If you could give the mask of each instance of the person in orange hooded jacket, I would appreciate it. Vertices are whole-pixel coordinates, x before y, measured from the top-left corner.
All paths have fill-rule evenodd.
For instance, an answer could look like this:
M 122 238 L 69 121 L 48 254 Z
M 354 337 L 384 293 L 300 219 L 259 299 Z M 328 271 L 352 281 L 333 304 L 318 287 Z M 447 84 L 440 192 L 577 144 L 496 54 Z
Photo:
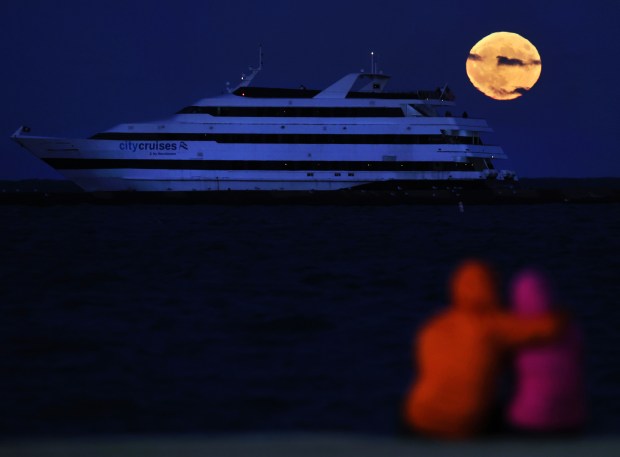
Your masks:
M 543 342 L 558 336 L 562 329 L 563 320 L 559 315 L 547 314 L 533 318 L 523 318 L 503 310 L 501 306 L 494 272 L 487 264 L 479 260 L 467 260 L 457 268 L 451 279 L 452 306 L 430 320 L 417 335 L 414 354 L 417 364 L 417 378 L 409 389 L 404 406 L 404 418 L 406 426 L 419 433 L 440 438 L 458 439 L 471 437 L 483 432 L 488 425 L 489 413 L 494 407 L 496 388 L 505 356 L 512 350 L 525 345 Z

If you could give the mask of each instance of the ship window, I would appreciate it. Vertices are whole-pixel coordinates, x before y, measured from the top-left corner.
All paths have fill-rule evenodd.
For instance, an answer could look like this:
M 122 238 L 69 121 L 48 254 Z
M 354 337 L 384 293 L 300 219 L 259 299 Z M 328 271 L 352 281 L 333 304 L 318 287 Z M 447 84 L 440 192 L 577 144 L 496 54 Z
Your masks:
M 481 171 L 487 168 L 487 162 L 485 159 L 479 158 L 470 158 L 470 163 L 473 168 L 477 171 Z
M 234 116 L 243 117 L 404 117 L 401 107 L 291 107 L 238 107 L 190 106 L 184 108 L 177 113 L 180 114 L 205 114 L 228 117 Z
M 444 144 L 448 143 L 465 144 L 472 144 L 472 136 L 423 135 L 401 134 L 351 134 L 347 133 L 333 134 L 304 134 L 296 133 L 286 134 L 284 129 L 279 134 L 269 133 L 265 134 L 261 133 L 166 133 L 160 132 L 140 135 L 141 139 L 147 141 L 214 141 L 219 143 L 268 144 L 389 144 Z M 104 132 L 93 135 L 91 139 L 135 140 L 135 133 L 112 132 Z
M 355 171 L 371 170 L 388 171 L 404 170 L 413 171 L 454 171 L 463 170 L 467 171 L 476 170 L 492 169 L 493 165 L 489 159 L 477 158 L 469 158 L 468 162 L 436 161 L 420 161 L 390 162 L 376 161 L 372 162 L 350 161 L 328 161 L 324 162 L 304 161 L 296 161 L 288 162 L 273 160 L 252 160 L 248 161 L 234 160 L 192 160 L 190 166 L 197 170 L 299 170 L 305 172 L 309 178 L 314 176 L 314 171 L 321 170 L 332 173 L 336 176 L 342 176 L 344 173 L 336 170 L 349 169 L 347 173 L 349 177 L 355 176 Z M 159 166 L 169 169 L 184 169 L 188 167 L 188 161 L 180 160 L 171 160 Z M 106 167 L 127 168 L 127 160 L 119 160 L 109 159 Z M 61 166 L 63 159 L 51 159 L 53 165 Z
M 409 106 L 421 114 L 426 117 L 432 117 L 436 116 L 436 114 L 434 110 L 431 106 L 427 105 L 418 104 L 412 105 L 414 104 L 410 104 Z

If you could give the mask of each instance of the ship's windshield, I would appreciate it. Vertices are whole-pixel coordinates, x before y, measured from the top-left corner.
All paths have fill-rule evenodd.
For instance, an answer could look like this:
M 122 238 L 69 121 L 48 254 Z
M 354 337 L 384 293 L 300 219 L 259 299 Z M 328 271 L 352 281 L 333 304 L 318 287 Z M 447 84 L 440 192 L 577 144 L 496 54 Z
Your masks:
M 433 117 L 437 116 L 437 114 L 434 108 L 431 105 L 413 104 L 408 105 L 413 109 L 420 113 L 422 116 L 427 117 Z

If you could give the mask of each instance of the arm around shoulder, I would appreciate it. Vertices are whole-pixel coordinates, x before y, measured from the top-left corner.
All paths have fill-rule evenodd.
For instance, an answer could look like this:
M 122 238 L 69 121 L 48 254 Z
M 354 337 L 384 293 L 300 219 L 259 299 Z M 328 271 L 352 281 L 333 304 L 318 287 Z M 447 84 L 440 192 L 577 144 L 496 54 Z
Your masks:
M 551 341 L 559 337 L 566 327 L 568 318 L 566 314 L 558 312 L 549 312 L 539 316 L 531 317 L 523 317 L 508 313 L 503 313 L 495 319 L 494 326 L 499 338 L 507 345 L 511 347 L 515 347 L 546 342 Z

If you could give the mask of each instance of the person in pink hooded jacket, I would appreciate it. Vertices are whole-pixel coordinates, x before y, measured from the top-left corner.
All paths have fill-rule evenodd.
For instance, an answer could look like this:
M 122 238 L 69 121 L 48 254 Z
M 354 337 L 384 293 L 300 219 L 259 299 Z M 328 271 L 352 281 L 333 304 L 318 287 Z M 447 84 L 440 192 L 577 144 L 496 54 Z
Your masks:
M 558 339 L 544 345 L 521 348 L 515 359 L 516 381 L 516 391 L 513 399 L 507 410 L 507 421 L 516 429 L 528 432 L 567 432 L 579 430 L 583 427 L 586 418 L 585 405 L 585 393 L 582 366 L 583 340 L 579 327 L 573 322 L 569 322 L 565 330 Z M 535 317 L 553 310 L 556 304 L 550 283 L 542 272 L 533 269 L 529 269 L 520 273 L 514 280 L 512 286 L 512 300 L 513 312 L 524 317 Z

